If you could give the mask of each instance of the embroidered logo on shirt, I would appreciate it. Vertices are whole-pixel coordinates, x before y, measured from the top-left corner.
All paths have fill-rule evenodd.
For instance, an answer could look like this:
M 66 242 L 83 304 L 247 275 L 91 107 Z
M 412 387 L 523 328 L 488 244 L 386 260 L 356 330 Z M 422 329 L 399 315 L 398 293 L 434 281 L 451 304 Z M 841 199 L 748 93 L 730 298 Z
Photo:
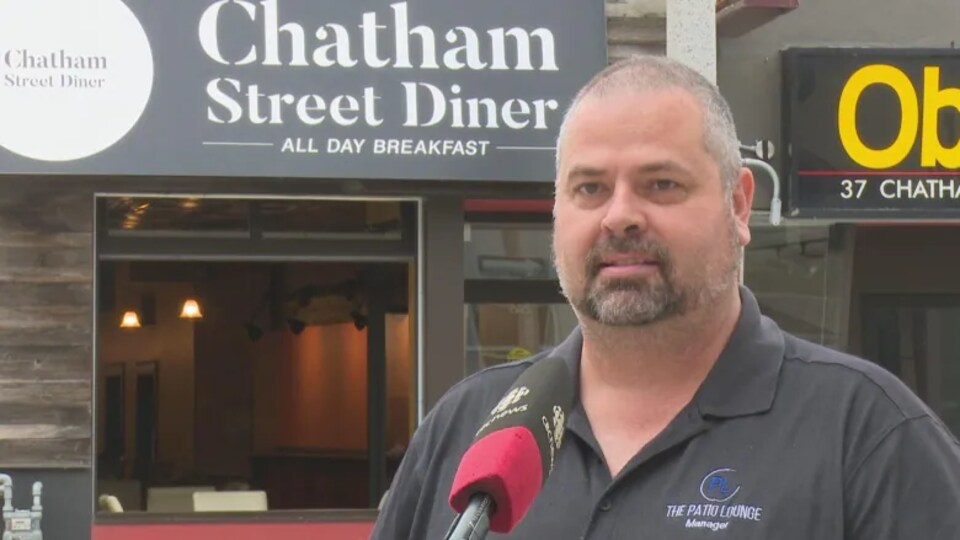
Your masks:
M 735 496 L 740 490 L 740 485 L 734 480 L 735 470 L 727 468 L 721 468 L 709 473 L 702 481 L 700 487 L 700 493 L 708 501 L 721 503 L 729 500 Z
M 728 529 L 735 521 L 750 522 L 760 522 L 762 518 L 763 508 L 733 500 L 741 492 L 741 486 L 736 469 L 728 468 L 718 468 L 707 473 L 700 482 L 699 493 L 703 500 L 687 504 L 668 504 L 666 508 L 666 517 L 673 520 L 683 520 L 684 527 L 690 529 L 706 529 L 714 532 Z

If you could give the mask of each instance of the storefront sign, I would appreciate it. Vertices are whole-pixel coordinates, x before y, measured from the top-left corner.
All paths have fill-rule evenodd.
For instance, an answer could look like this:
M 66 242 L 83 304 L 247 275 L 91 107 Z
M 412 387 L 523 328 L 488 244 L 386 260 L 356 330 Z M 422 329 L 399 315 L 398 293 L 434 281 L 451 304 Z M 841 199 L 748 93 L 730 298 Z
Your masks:
M 785 91 L 783 126 L 784 142 L 790 150 L 788 214 L 795 217 L 906 218 L 960 217 L 960 50 L 793 49 L 784 54 Z
M 603 3 L 574 0 L 349 0 L 0 0 L 0 174 L 88 174 L 549 181 L 553 178 L 553 148 L 563 112 L 576 90 L 607 63 Z

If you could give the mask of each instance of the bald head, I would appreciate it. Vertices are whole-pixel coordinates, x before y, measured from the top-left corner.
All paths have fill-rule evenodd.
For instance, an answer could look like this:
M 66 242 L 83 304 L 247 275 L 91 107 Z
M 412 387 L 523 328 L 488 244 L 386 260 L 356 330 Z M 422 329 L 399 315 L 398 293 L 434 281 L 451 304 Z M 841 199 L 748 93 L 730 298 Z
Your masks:
M 739 175 L 742 163 L 736 129 L 729 106 L 716 86 L 696 71 L 672 59 L 658 56 L 637 56 L 612 64 L 592 78 L 576 95 L 566 113 L 559 132 L 556 147 L 557 171 L 570 118 L 578 111 L 580 104 L 586 99 L 601 99 L 615 93 L 630 92 L 639 94 L 674 89 L 689 93 L 700 107 L 703 118 L 705 148 L 716 163 L 723 181 L 725 193 L 729 194 Z

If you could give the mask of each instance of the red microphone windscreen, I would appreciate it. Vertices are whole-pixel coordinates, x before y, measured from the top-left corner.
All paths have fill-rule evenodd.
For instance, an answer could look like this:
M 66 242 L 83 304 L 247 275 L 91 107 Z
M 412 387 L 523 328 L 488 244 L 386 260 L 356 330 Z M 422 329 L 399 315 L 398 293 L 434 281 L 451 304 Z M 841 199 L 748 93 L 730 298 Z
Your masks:
M 474 495 L 481 494 L 488 496 L 493 504 L 489 517 L 489 530 L 500 533 L 510 532 L 523 519 L 554 467 L 564 434 L 566 416 L 574 402 L 575 390 L 571 374 L 563 358 L 550 356 L 534 362 L 520 374 L 476 432 L 473 444 L 466 450 L 456 473 L 449 500 L 452 507 L 462 515 Z
M 490 530 L 500 533 L 509 532 L 524 515 L 535 499 L 543 483 L 542 460 L 539 446 L 533 434 L 525 426 L 514 426 L 494 431 L 484 436 L 472 444 L 463 457 L 454 479 L 449 501 L 454 510 L 459 513 L 465 510 L 472 496 L 479 492 L 491 496 L 495 505 L 495 510 L 490 519 Z

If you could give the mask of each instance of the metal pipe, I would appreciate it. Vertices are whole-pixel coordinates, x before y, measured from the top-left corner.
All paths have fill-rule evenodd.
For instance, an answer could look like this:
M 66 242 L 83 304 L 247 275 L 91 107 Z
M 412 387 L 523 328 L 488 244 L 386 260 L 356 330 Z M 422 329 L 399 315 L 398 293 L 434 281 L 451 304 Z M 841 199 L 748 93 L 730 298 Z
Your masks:
M 740 150 L 743 151 L 749 151 L 754 153 L 755 155 L 757 152 L 757 148 L 756 146 L 752 146 L 742 143 L 740 143 Z
M 779 225 L 781 221 L 781 202 L 780 193 L 781 189 L 779 176 L 774 168 L 769 164 L 763 160 L 752 158 L 742 158 L 744 163 L 750 166 L 758 167 L 765 171 L 770 177 L 773 188 L 773 192 L 770 207 L 770 221 L 772 225 Z
M 8 475 L 4 474 L 0 474 L 0 483 L 3 487 L 3 492 L 4 502 L 3 509 L 4 513 L 11 512 L 13 511 L 13 501 L 12 503 L 13 495 L 12 491 L 13 483 L 12 478 Z
M 33 504 L 32 511 L 37 512 L 41 512 L 42 510 L 41 500 L 42 486 L 42 482 L 36 481 L 38 482 L 34 482 L 32 489 L 33 495 Z

